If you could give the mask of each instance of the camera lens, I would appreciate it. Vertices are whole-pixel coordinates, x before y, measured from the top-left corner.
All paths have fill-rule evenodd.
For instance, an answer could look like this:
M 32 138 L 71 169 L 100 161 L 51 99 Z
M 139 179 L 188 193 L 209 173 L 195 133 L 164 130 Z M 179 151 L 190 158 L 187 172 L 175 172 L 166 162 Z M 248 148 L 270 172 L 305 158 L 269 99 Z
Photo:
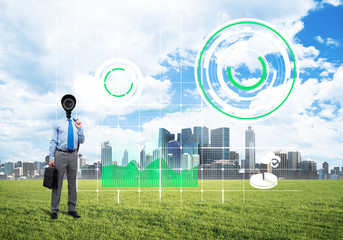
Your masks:
M 67 99 L 65 103 L 66 108 L 71 108 L 73 104 L 73 102 L 71 100 Z
M 63 103 L 62 104 L 63 108 L 67 111 L 69 110 L 70 111 L 73 109 L 75 104 L 74 105 L 74 101 L 71 100 L 73 99 L 65 99 Z
M 76 104 L 76 100 L 75 97 L 69 94 L 68 94 L 64 96 L 61 101 L 62 105 L 62 107 L 63 107 L 65 111 L 70 112 L 74 109 Z

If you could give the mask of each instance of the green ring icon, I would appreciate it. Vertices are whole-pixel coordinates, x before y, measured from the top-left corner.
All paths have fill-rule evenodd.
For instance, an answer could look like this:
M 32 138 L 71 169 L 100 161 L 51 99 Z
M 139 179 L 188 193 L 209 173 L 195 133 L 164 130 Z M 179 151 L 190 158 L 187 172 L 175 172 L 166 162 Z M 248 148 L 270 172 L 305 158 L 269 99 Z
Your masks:
M 266 77 L 266 65 L 263 59 L 259 56 L 258 59 L 260 62 L 262 66 L 263 70 L 262 75 L 259 81 L 255 84 L 251 86 L 245 86 L 241 85 L 235 81 L 232 75 L 231 71 L 231 67 L 228 67 L 228 76 L 232 84 L 238 88 L 242 89 L 243 90 L 250 90 L 256 88 L 262 84 Z
M 104 79 L 104 86 L 107 92 L 111 95 L 115 97 L 123 97 L 128 94 L 130 94 L 128 93 L 132 90 L 133 84 L 132 82 L 129 89 L 125 94 L 118 95 L 114 94 L 108 90 L 106 80 L 107 82 L 107 78 L 110 73 L 115 71 L 118 70 L 125 71 L 125 69 L 121 68 L 115 68 L 111 70 L 106 74 L 106 75 Z
M 212 106 L 220 112 L 226 115 L 236 119 L 247 120 L 259 119 L 271 114 L 281 107 L 286 101 L 289 97 L 294 87 L 297 76 L 296 62 L 296 58 L 289 44 L 282 35 L 271 27 L 263 23 L 249 19 L 249 20 L 240 21 L 229 24 L 216 31 L 213 35 L 209 37 L 201 51 L 198 56 L 199 58 L 197 64 L 197 69 L 195 74 L 197 78 L 198 83 L 203 95 L 210 105 Z M 287 47 L 289 51 L 292 58 L 293 64 L 293 79 L 291 87 L 283 101 L 277 106 L 273 109 L 266 113 L 258 116 L 252 117 L 245 117 L 235 116 L 224 111 L 214 104 L 207 95 L 205 91 L 202 83 L 201 74 L 201 69 L 202 58 L 205 51 L 211 41 L 220 33 L 224 30 L 228 28 L 240 24 L 252 24 L 261 26 L 270 30 L 280 37 Z M 244 86 L 237 83 L 232 76 L 231 72 L 231 68 L 227 69 L 229 78 L 232 84 L 238 88 L 245 90 L 250 90 L 256 88 L 262 84 L 265 79 L 266 75 L 266 64 L 260 56 L 258 59 L 262 65 L 263 71 L 261 78 L 257 83 L 251 86 Z

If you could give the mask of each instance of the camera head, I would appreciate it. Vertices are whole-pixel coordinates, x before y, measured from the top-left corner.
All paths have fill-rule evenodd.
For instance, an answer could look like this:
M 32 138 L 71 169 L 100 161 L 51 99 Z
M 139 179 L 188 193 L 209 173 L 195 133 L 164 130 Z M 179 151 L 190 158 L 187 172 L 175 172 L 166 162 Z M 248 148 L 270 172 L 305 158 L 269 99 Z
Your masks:
M 73 95 L 69 94 L 62 96 L 61 103 L 63 108 L 66 112 L 67 117 L 68 119 L 71 118 L 71 113 L 74 108 L 75 108 L 76 104 L 76 99 Z

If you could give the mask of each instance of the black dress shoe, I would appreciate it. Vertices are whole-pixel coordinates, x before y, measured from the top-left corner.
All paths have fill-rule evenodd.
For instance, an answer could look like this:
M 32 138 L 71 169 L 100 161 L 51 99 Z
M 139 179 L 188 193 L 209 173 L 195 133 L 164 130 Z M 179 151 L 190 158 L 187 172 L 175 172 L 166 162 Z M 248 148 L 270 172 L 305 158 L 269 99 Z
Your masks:
M 72 211 L 74 212 L 68 212 L 68 215 L 73 216 L 75 218 L 80 218 L 80 214 L 79 216 L 76 211 Z
M 52 213 L 51 215 L 51 219 L 57 219 L 58 218 L 58 214 L 56 213 Z

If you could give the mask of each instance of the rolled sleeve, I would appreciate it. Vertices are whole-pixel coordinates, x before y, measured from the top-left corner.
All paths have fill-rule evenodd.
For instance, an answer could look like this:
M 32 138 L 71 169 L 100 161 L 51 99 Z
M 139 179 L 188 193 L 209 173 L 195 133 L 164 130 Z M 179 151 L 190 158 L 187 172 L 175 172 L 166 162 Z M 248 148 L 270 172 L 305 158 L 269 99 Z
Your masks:
M 49 155 L 49 159 L 50 161 L 54 161 L 54 156 L 56 151 L 57 143 L 57 130 L 58 132 L 57 128 L 56 123 L 53 127 L 52 138 L 50 142 Z
M 82 144 L 85 142 L 85 138 L 84 133 L 82 128 L 81 128 L 77 130 L 78 138 L 79 143 Z

